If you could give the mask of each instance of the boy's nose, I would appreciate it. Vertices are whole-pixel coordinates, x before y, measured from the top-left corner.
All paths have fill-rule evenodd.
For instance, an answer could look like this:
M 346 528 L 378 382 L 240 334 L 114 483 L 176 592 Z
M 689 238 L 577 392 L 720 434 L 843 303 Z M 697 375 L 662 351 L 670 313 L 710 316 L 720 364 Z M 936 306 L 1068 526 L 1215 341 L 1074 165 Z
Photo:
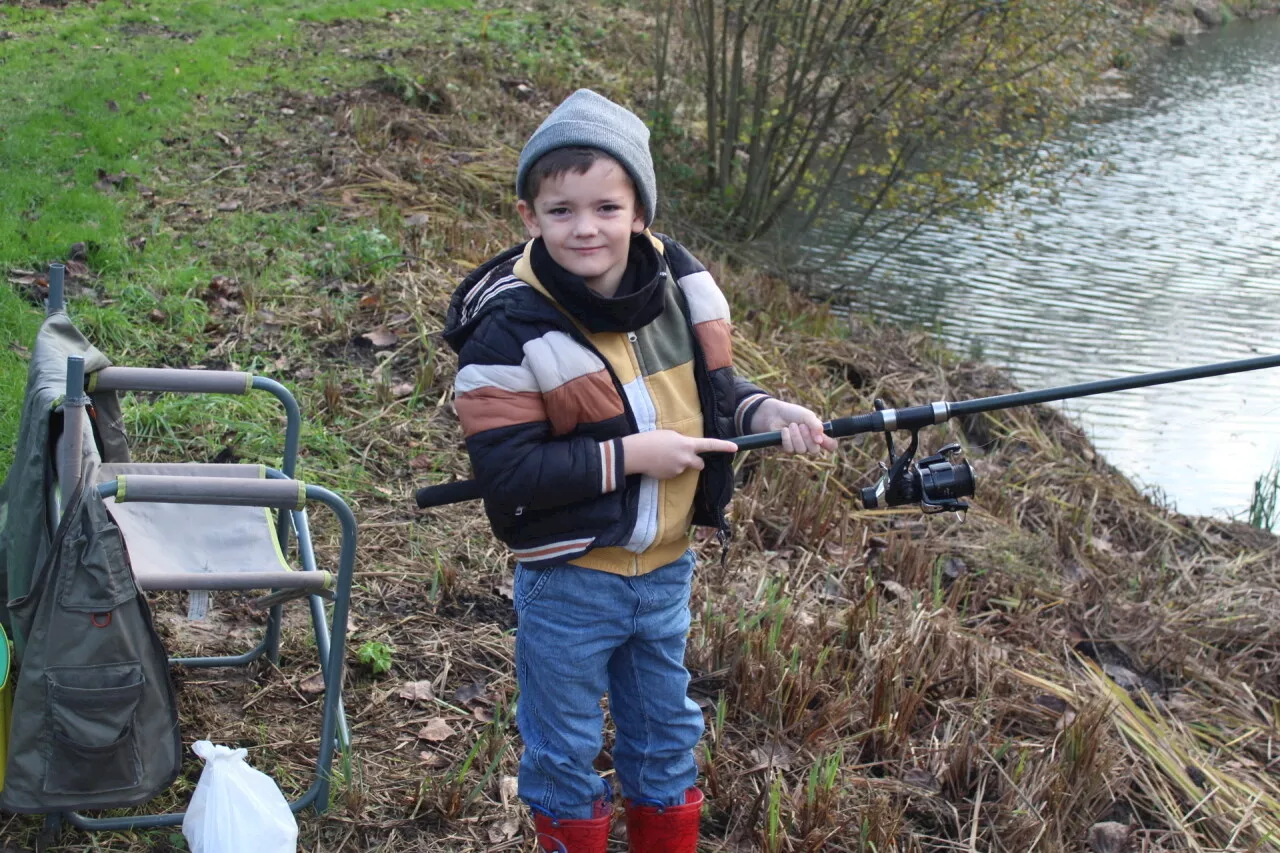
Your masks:
M 587 216 L 580 216 L 575 219 L 574 226 L 574 234 L 578 236 L 589 236 L 594 234 L 598 230 L 593 217 Z

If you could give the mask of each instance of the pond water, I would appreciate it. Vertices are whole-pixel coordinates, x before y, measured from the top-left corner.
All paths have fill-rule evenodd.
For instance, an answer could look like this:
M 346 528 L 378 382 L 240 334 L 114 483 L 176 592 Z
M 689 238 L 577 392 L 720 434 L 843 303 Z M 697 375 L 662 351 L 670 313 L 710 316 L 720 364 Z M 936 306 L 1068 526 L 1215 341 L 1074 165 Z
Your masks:
M 845 298 L 850 309 L 934 328 L 952 348 L 1005 367 L 1022 387 L 1030 389 L 1280 352 L 1280 19 L 1236 23 L 1197 38 L 1187 47 L 1169 49 L 1122 86 L 1130 96 L 1107 101 L 1080 119 L 1091 152 L 1088 172 L 1071 180 L 1053 201 L 1044 196 L 1015 201 L 993 214 L 925 229 L 884 261 Z M 1060 405 L 1080 422 L 1109 461 L 1150 491 L 1159 492 L 1182 512 L 1223 515 L 1240 513 L 1248 506 L 1254 481 L 1280 457 L 1280 368 L 1068 401 Z M 850 276 L 859 276 L 881 254 L 873 247 L 859 254 L 826 260 Z M 821 256 L 822 236 L 812 249 Z

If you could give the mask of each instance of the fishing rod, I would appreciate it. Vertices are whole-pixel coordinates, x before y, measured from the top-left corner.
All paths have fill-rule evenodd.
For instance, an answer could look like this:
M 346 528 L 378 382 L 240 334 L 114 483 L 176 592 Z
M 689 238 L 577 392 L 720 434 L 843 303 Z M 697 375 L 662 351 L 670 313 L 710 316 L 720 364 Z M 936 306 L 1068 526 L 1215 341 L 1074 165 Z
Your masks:
M 1029 391 L 1017 392 L 957 402 L 942 401 L 903 408 L 889 408 L 876 399 L 874 412 L 835 419 L 822 425 L 826 434 L 837 439 L 861 434 L 884 433 L 888 452 L 888 463 L 881 463 L 881 475 L 876 485 L 860 489 L 862 503 L 867 510 L 918 504 L 924 513 L 968 510 L 963 498 L 974 495 L 977 480 L 967 461 L 962 460 L 960 444 L 949 444 L 932 455 L 914 462 L 921 429 L 959 417 L 1050 402 L 1264 369 L 1280 366 L 1280 355 L 1272 355 Z M 481 488 L 477 480 L 466 480 L 425 487 L 416 492 L 416 503 L 421 509 L 481 498 Z M 748 435 L 732 439 L 739 452 L 781 445 L 781 431 Z M 908 447 L 900 454 L 896 454 L 892 434 L 895 430 L 911 432 Z

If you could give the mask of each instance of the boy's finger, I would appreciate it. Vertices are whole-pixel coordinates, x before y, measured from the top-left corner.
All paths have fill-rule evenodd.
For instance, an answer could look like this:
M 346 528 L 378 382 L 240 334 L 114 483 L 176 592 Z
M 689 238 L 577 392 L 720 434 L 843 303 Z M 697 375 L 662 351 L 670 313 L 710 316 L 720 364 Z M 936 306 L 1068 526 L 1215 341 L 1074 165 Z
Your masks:
M 806 453 L 815 453 L 819 452 L 820 448 L 818 437 L 821 433 L 820 430 L 813 429 L 812 426 L 806 425 L 800 429 L 804 440 L 804 449 Z
M 697 453 L 715 452 L 730 453 L 736 453 L 738 449 L 737 445 L 729 441 L 711 438 L 704 438 L 700 439 L 695 439 L 696 443 L 695 445 Z

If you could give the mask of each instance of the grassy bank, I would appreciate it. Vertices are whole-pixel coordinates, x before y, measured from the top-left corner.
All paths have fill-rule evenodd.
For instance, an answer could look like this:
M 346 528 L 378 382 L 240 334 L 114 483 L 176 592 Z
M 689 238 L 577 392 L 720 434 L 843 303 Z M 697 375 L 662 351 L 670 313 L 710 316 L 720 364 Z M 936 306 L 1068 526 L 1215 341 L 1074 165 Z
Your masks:
M 0 152 L 18 179 L 0 185 L 0 261 L 12 284 L 1 289 L 0 458 L 10 451 L 42 263 L 74 259 L 70 310 L 92 340 L 121 364 L 234 367 L 275 377 L 298 392 L 307 420 L 301 476 L 343 492 L 363 522 L 347 703 L 356 745 L 327 816 L 301 820 L 307 850 L 530 850 L 533 834 L 511 790 L 516 758 L 510 564 L 472 505 L 422 513 L 410 508 L 413 487 L 467 474 L 450 395 L 454 362 L 438 337 L 449 290 L 468 268 L 519 238 L 509 187 L 519 146 L 547 109 L 579 84 L 628 100 L 645 94 L 633 71 L 647 60 L 644 18 L 627 7 L 593 4 L 569 21 L 550 3 L 515 12 L 484 5 L 274 2 L 249 5 L 109 3 L 52 10 L 8 6 L 1 15 Z M 853 497 L 882 455 L 879 440 L 847 441 L 830 461 L 743 456 L 732 549 L 722 568 L 714 543 L 704 542 L 689 655 L 695 698 L 706 708 L 704 850 L 1233 850 L 1268 849 L 1280 827 L 1274 759 L 1279 551 L 1274 538 L 1241 525 L 1177 516 L 1151 504 L 1095 455 L 1077 428 L 1046 409 L 978 417 L 934 430 L 929 447 L 962 441 L 981 479 L 970 520 L 858 512 Z M 998 372 L 952 356 L 923 334 L 846 322 L 796 297 L 781 283 L 699 247 L 734 301 L 741 369 L 770 388 L 833 415 L 869 410 L 876 396 L 897 405 L 986 395 L 1008 389 Z M 280 669 L 178 673 L 185 736 L 241 746 L 291 794 L 305 787 L 317 737 L 310 648 L 300 622 L 289 622 Z M 170 398 L 131 406 L 128 424 L 141 458 L 274 460 L 278 422 L 266 403 Z M 173 646 L 210 653 L 239 647 L 261 619 L 239 599 L 220 595 L 207 622 L 187 622 L 181 601 L 160 599 L 156 619 Z M 58 850 L 181 850 L 181 836 L 160 832 L 66 837 Z M 1 816 L 0 840 L 31 847 L 35 822 Z M 200 772 L 192 762 L 165 803 L 181 804 Z M 334 558 L 334 531 L 316 514 L 321 560 Z M 430 698 L 402 699 L 404 684 L 427 682 Z

